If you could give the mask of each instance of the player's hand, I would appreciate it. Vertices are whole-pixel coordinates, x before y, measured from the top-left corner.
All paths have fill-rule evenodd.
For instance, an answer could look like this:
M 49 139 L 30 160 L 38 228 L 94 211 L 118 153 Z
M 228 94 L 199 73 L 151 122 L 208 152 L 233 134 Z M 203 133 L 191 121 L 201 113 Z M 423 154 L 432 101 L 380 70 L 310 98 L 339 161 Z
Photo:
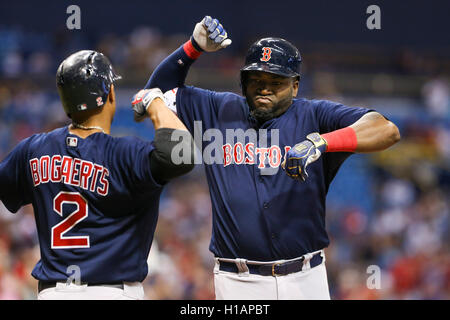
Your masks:
M 219 50 L 228 46 L 232 43 L 231 39 L 227 38 L 227 33 L 226 31 L 217 19 L 214 19 L 209 16 L 205 16 L 201 22 L 197 23 L 194 29 L 192 37 L 201 49 L 207 52 L 213 52 Z
M 297 144 L 286 153 L 284 159 L 283 163 L 281 165 L 286 174 L 292 178 L 299 181 L 305 181 L 308 176 L 306 169 L 309 164 L 315 161 L 326 151 L 327 145 L 325 139 L 322 138 L 319 133 L 312 133 L 307 136 L 307 140 Z
M 164 97 L 162 91 L 158 88 L 153 88 L 151 89 L 145 89 L 141 90 L 133 96 L 131 104 L 132 104 L 132 108 L 134 112 L 134 119 L 136 122 L 140 122 L 148 116 L 147 110 L 155 98 L 161 98 L 164 102 Z

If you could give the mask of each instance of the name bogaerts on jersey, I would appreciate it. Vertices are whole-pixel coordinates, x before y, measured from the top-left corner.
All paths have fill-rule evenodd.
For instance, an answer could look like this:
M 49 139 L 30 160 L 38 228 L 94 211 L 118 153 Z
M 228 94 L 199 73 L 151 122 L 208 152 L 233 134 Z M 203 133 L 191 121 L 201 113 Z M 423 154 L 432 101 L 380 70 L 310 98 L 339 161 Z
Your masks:
M 52 182 L 53 183 L 62 183 L 77 187 L 97 193 L 102 196 L 106 196 L 108 194 L 109 186 L 109 182 L 107 178 L 109 175 L 109 170 L 101 165 L 88 161 L 77 158 L 73 158 L 68 156 L 55 155 L 51 157 L 47 155 L 38 158 L 34 158 L 29 161 L 33 182 L 35 187 L 40 184 Z

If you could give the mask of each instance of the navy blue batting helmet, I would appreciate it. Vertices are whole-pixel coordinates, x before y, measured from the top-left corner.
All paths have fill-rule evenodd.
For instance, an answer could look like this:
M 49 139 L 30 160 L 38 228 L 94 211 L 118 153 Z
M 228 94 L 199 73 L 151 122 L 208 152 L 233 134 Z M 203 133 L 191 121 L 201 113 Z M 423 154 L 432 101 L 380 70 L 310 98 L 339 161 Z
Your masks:
M 62 62 L 58 68 L 56 76 L 57 88 L 66 114 L 70 117 L 70 113 L 102 107 L 107 101 L 107 98 L 110 92 L 112 84 L 121 77 L 114 73 L 111 63 L 106 56 L 99 52 L 88 50 L 82 50 L 71 55 Z
M 241 70 L 241 83 L 244 89 L 245 73 L 249 71 L 262 71 L 286 77 L 299 77 L 300 75 L 301 56 L 298 49 L 288 41 L 281 38 L 269 37 L 267 38 L 263 38 L 252 44 L 247 53 L 245 61 L 245 65 Z

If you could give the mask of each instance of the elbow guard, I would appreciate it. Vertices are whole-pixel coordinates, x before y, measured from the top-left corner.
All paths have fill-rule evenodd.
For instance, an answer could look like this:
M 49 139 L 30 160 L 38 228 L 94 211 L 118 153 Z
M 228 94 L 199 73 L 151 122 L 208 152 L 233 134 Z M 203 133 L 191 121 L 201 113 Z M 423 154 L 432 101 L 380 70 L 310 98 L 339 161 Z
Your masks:
M 172 179 L 187 173 L 193 169 L 194 165 L 194 143 L 190 133 L 188 131 L 171 129 L 172 128 L 161 128 L 155 131 L 154 145 L 155 149 L 151 154 L 151 161 L 150 161 L 152 176 L 159 182 L 167 182 Z M 178 137 L 178 140 L 174 139 Z

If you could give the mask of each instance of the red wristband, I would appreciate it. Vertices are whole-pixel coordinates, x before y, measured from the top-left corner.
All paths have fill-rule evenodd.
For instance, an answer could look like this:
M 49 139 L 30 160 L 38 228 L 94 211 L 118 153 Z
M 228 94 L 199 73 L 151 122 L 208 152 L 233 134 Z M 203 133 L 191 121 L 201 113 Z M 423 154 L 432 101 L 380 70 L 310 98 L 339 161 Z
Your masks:
M 188 57 L 195 60 L 196 59 L 200 56 L 202 52 L 197 51 L 194 47 L 191 41 L 192 40 L 188 40 L 183 46 L 183 49 L 185 53 L 186 53 Z
M 327 143 L 327 147 L 326 152 L 354 152 L 357 147 L 357 138 L 354 129 L 350 127 L 345 128 L 341 129 L 321 135 L 321 137 L 325 139 Z

